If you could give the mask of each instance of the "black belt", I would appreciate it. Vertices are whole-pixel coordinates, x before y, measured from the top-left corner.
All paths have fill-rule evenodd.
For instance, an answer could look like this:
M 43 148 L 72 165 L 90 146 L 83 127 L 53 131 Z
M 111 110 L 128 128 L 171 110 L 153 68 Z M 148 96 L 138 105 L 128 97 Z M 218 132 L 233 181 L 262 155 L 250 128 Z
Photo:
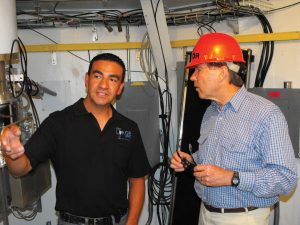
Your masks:
M 205 203 L 203 203 L 206 209 L 211 212 L 222 213 L 238 213 L 250 211 L 258 209 L 258 207 L 254 207 L 238 208 L 216 208 L 212 206 L 208 205 Z
M 78 216 L 70 214 L 66 212 L 59 212 L 59 218 L 65 222 L 76 224 L 93 225 L 113 225 L 113 219 L 112 219 L 114 216 L 114 220 L 118 223 L 123 216 L 127 213 L 127 209 L 121 209 L 123 210 L 119 210 L 117 215 L 108 216 L 106 217 L 94 218 Z

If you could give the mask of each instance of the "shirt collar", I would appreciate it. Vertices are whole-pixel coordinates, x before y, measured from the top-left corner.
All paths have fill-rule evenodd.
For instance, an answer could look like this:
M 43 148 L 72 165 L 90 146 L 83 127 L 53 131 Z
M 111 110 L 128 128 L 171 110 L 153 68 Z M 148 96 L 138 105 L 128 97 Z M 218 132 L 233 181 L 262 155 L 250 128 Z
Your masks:
M 89 113 L 86 109 L 83 102 L 84 98 L 80 98 L 73 106 L 74 114 L 78 116 L 89 114 Z M 115 119 L 119 119 L 121 118 L 121 114 L 117 112 L 115 108 L 111 105 L 112 111 L 112 118 Z
M 230 103 L 235 112 L 237 112 L 242 104 L 245 98 L 246 98 L 247 92 L 246 88 L 243 85 L 239 90 L 233 97 L 230 101 L 229 103 Z
M 231 99 L 230 101 L 223 106 L 224 109 L 231 108 L 236 112 L 238 111 L 247 94 L 247 91 L 245 87 L 243 85 L 238 91 Z M 214 101 L 212 104 L 213 108 L 216 110 L 218 110 L 218 106 L 216 102 Z
M 84 106 L 83 100 L 85 99 L 81 98 L 73 105 L 74 114 L 79 116 L 82 115 L 88 114 L 88 112 Z

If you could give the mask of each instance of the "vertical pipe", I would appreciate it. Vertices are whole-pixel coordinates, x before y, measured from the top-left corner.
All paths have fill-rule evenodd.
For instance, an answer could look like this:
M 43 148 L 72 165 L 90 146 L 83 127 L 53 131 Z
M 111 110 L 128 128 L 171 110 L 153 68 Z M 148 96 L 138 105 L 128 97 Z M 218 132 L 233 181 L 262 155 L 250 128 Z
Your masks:
M 189 71 L 190 70 L 186 69 L 185 70 L 182 93 L 181 109 L 179 115 L 179 122 L 178 133 L 176 147 L 175 151 L 180 150 L 181 150 L 182 140 L 183 132 L 184 118 L 186 103 L 187 92 L 187 88 L 189 76 Z M 172 225 L 173 221 L 173 216 L 175 200 L 176 196 L 177 177 L 175 176 L 175 172 L 173 172 L 172 177 L 173 182 L 172 187 L 171 202 L 169 216 L 168 225 Z M 187 55 L 186 60 L 186 65 L 191 59 L 191 55 Z
M 251 65 L 251 61 L 252 51 L 251 49 L 247 49 L 248 58 L 247 59 L 247 67 L 246 82 L 246 88 L 249 89 L 250 87 L 250 81 Z
M 2 214 L 3 225 L 9 225 L 8 216 L 8 201 L 7 199 L 8 195 L 8 191 L 7 172 L 8 174 L 7 169 L 6 167 L 2 167 L 1 169 L 0 167 L 0 185 L 1 183 L 0 191 L 0 195 L 2 199 L 2 203 L 0 206 Z
M 17 38 L 17 32 L 16 11 L 16 1 L 14 0 L 1 0 L 0 15 L 0 26 L 2 31 L 6 31 L 0 35 L 0 54 L 6 54 L 10 53 L 13 40 Z
M 1 152 L 1 142 L 0 144 L 0 177 L 0 197 L 2 201 L 0 205 L 1 218 L 3 221 L 3 225 L 7 225 L 9 224 L 8 219 L 9 210 L 8 209 L 9 204 L 8 203 L 8 187 L 7 170 L 5 160 Z M 2 61 L 0 61 L 0 125 L 1 125 L 0 129 L 11 122 L 10 119 L 10 103 L 9 105 L 10 97 L 8 91 L 6 88 L 5 69 L 5 63 Z
M 0 10 L 0 26 L 3 31 L 5 31 L 0 37 L 0 55 L 9 55 L 11 52 L 11 47 L 13 42 L 17 37 L 16 7 L 16 0 L 2 0 Z M 2 203 L 0 207 L 2 213 L 1 217 L 4 225 L 9 225 L 8 217 L 9 213 L 8 205 L 9 207 L 8 200 L 8 180 L 7 178 L 8 172 L 4 162 L 0 168 L 0 196 L 2 199 Z M 12 100 L 6 86 L 5 69 L 5 62 L 0 60 L 0 108 L 3 109 L 9 107 L 9 102 Z M 13 49 L 13 53 L 17 51 L 17 49 Z M 4 119 L 6 124 L 6 118 L 0 118 Z M 5 58 L 4 56 L 0 58 Z
M 127 52 L 127 68 L 128 82 L 131 82 L 131 63 L 130 50 L 128 47 Z M 126 42 L 129 42 L 130 40 L 129 25 L 126 25 Z

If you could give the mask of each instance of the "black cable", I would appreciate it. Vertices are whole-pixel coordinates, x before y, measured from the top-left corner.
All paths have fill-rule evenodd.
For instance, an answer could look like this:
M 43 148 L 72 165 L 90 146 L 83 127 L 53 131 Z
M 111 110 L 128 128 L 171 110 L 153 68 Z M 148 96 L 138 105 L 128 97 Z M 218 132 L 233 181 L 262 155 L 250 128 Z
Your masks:
M 164 65 L 165 76 L 166 84 L 166 89 L 169 90 L 168 73 L 167 69 L 166 62 L 163 49 L 162 44 L 160 33 L 158 28 L 157 19 L 157 14 L 158 6 L 160 2 L 160 0 L 159 0 L 156 5 L 156 8 L 154 12 L 154 19 L 155 23 L 158 36 L 160 45 L 160 47 L 163 59 Z M 153 5 L 153 4 L 152 0 L 151 1 L 152 11 L 153 9 L 154 10 Z
M 18 98 L 25 93 L 27 94 L 32 111 L 36 125 L 39 126 L 40 122 L 38 114 L 34 103 L 32 99 L 32 96 L 34 96 L 38 94 L 39 90 L 38 85 L 33 81 L 29 79 L 27 72 L 27 54 L 25 46 L 20 38 L 14 40 L 11 48 L 11 52 L 9 62 L 9 71 L 8 75 L 9 79 L 9 83 L 12 94 L 14 98 Z M 12 68 L 12 54 L 15 43 L 17 43 L 17 44 L 19 48 L 20 60 L 23 76 L 23 82 L 18 82 L 16 83 L 21 85 L 21 89 L 17 90 L 13 87 L 13 83 L 11 79 L 11 73 L 10 69 Z M 15 92 L 16 91 L 19 93 L 15 94 Z
M 274 41 L 265 41 L 267 42 L 263 42 L 263 46 L 259 64 L 257 71 L 255 82 L 255 87 L 263 87 L 264 82 L 272 60 L 274 51 Z M 262 14 L 256 16 L 259 20 L 262 26 L 264 33 L 273 33 L 272 28 L 269 22 L 266 17 Z
M 212 27 L 214 26 L 212 26 L 215 21 L 215 19 L 206 23 L 203 23 L 199 21 L 197 23 L 198 25 L 197 32 L 199 36 L 202 36 L 203 34 L 202 28 L 205 28 L 208 32 L 212 33 L 210 32 L 216 32 L 216 30 Z
M 295 3 L 285 6 L 278 8 L 272 10 L 266 11 L 268 13 L 273 12 L 284 9 L 295 6 L 299 4 L 300 4 L 300 2 L 295 2 Z
M 171 200 L 171 195 L 172 181 L 171 170 L 169 167 L 168 159 L 169 137 L 170 126 L 172 107 L 172 98 L 170 93 L 167 89 L 162 92 L 161 87 L 158 81 L 159 77 L 156 70 L 155 77 L 158 83 L 159 101 L 161 114 L 160 115 L 161 124 L 162 128 L 161 139 L 160 139 L 162 151 L 161 159 L 160 163 L 153 168 L 148 180 L 148 191 L 149 203 L 148 201 L 149 214 L 148 219 L 146 224 L 148 225 L 151 223 L 153 216 L 153 206 L 156 205 L 156 212 L 158 221 L 160 225 L 166 224 L 168 216 L 169 207 Z
M 9 61 L 9 65 L 8 74 L 9 84 L 12 94 L 13 97 L 16 98 L 20 97 L 22 94 L 24 90 L 25 86 L 25 82 L 22 82 L 20 85 L 21 85 L 21 89 L 19 90 L 17 94 L 15 93 L 16 89 L 13 85 L 13 81 L 11 79 L 12 58 L 14 46 L 16 42 L 17 43 L 19 50 L 20 59 L 22 71 L 24 77 L 24 81 L 27 79 L 27 54 L 24 54 L 25 48 L 22 44 L 20 40 L 21 39 L 15 39 L 12 44 L 11 49 Z
M 29 29 L 44 37 L 52 42 L 56 44 L 58 44 L 57 42 L 45 35 L 40 32 L 39 32 L 36 30 L 31 28 Z M 89 61 L 77 55 L 70 51 L 67 51 L 67 52 L 76 57 L 88 63 L 89 63 Z
M 68 14 L 68 12 L 58 12 L 56 4 L 51 11 L 39 12 L 39 14 L 32 12 L 28 12 L 20 10 L 17 11 L 17 15 L 29 15 L 36 18 L 30 19 L 30 25 L 28 25 L 28 19 L 18 19 L 18 28 L 32 29 L 34 27 L 56 27 L 56 23 L 60 27 L 64 24 L 70 27 L 89 26 L 96 23 L 103 23 L 103 17 L 105 17 L 106 22 L 110 25 L 117 25 L 121 23 L 125 25 L 145 25 L 145 21 L 142 9 L 139 8 L 123 12 L 116 10 L 104 10 L 93 12 L 74 14 Z M 251 16 L 261 14 L 261 11 L 257 8 L 253 6 L 244 6 L 240 5 L 238 0 L 235 1 L 217 1 L 210 4 L 206 7 L 205 5 L 201 4 L 190 12 L 186 12 L 186 6 L 183 10 L 174 12 L 165 11 L 166 19 L 168 25 L 194 24 L 198 19 L 199 16 L 203 18 L 204 22 L 207 18 L 211 16 L 221 21 L 229 17 L 236 17 Z M 157 12 L 158 6 L 161 0 L 159 0 L 155 8 L 153 6 L 153 12 Z M 283 9 L 298 4 L 298 2 L 281 8 L 275 10 Z M 273 12 L 271 10 L 267 12 Z
M 88 60 L 90 63 L 91 59 L 90 54 L 90 50 L 88 50 Z

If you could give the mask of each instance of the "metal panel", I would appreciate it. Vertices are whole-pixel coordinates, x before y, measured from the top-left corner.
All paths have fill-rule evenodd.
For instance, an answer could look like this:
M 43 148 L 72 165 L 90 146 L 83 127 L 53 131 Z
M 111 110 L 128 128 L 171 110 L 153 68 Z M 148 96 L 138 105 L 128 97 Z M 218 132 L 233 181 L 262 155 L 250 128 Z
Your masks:
M 160 160 L 159 123 L 159 108 L 158 95 L 157 90 L 153 89 L 149 82 L 139 82 L 137 86 L 136 83 L 129 83 L 129 82 L 125 84 L 125 87 L 121 97 L 116 103 L 116 107 L 118 111 L 125 116 L 133 120 L 138 124 L 146 151 L 150 165 L 153 167 L 158 164 Z
M 260 88 L 250 88 L 249 91 L 256 94 L 261 96 L 269 100 L 278 105 L 281 110 L 286 118 L 289 128 L 289 132 L 295 153 L 295 157 L 300 158 L 299 151 L 299 128 L 300 122 L 299 124 L 300 116 L 300 89 L 282 89 Z
M 0 221 L 3 221 L 3 225 L 8 224 L 8 216 L 10 212 L 9 208 L 7 207 L 9 206 L 10 192 L 8 185 L 8 171 L 6 166 L 0 168 L 0 208 Z
M 47 161 L 25 176 L 20 178 L 15 178 L 10 175 L 9 180 L 11 191 L 11 197 L 12 199 L 11 206 L 15 206 L 23 209 L 29 206 L 34 202 L 38 201 L 43 194 L 51 187 L 51 182 L 50 163 L 51 162 Z

